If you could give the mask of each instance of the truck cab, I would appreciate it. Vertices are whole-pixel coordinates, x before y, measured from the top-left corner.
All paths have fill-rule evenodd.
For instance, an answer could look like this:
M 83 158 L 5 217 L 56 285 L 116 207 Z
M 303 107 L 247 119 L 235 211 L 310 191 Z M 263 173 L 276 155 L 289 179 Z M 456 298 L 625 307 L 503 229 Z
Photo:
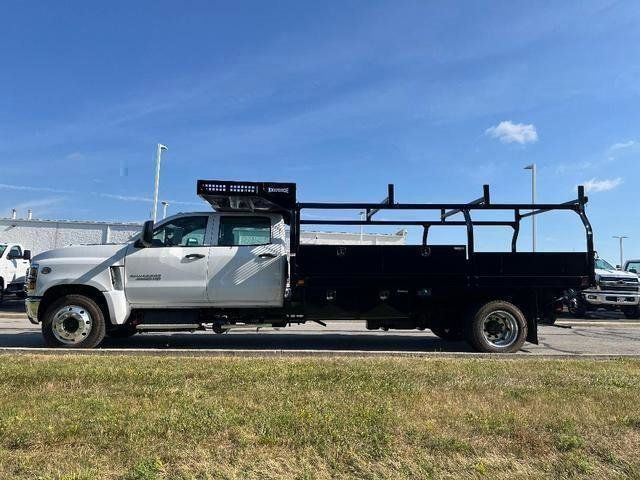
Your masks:
M 277 309 L 283 307 L 287 269 L 285 226 L 281 215 L 268 213 L 216 212 L 178 213 L 151 227 L 151 222 L 146 224 L 147 230 L 124 245 L 90 245 L 70 246 L 42 253 L 34 257 L 28 280 L 27 313 L 32 322 L 48 322 L 52 324 L 50 344 L 83 345 L 89 331 L 78 330 L 76 322 L 68 319 L 104 323 L 106 334 L 119 331 L 118 327 L 131 319 L 126 327 L 147 330 L 176 330 L 200 328 L 204 323 L 216 324 L 215 312 L 230 309 Z M 233 312 L 225 311 L 224 316 L 229 317 Z
M 23 294 L 25 278 L 29 266 L 30 254 L 30 250 L 25 250 L 21 244 L 13 243 L 0 243 L 0 302 L 3 301 L 5 293 Z

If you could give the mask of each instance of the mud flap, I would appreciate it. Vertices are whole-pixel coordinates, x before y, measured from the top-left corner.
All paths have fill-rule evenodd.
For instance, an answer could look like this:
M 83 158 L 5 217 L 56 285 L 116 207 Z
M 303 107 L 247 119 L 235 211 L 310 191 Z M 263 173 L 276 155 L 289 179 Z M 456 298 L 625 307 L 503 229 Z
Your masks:
M 529 316 L 527 319 L 527 325 L 528 329 L 526 341 L 537 345 L 539 344 L 538 337 L 538 323 L 536 317 Z

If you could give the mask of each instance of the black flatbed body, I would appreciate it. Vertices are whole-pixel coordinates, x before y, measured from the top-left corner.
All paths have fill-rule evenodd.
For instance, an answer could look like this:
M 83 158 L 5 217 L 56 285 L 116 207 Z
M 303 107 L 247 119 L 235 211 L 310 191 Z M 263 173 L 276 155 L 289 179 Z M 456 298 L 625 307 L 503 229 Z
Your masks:
M 370 328 L 430 328 L 436 322 L 461 322 L 468 309 L 493 299 L 503 299 L 518 305 L 527 316 L 530 341 L 536 341 L 536 327 L 538 320 L 551 320 L 557 300 L 568 290 L 586 288 L 595 283 L 595 256 L 592 230 L 585 211 L 587 200 L 583 186 L 578 186 L 578 199 L 558 204 L 496 204 L 491 202 L 488 184 L 484 186 L 482 197 L 467 203 L 396 203 L 394 186 L 389 184 L 385 201 L 378 203 L 297 202 L 295 184 L 232 182 L 200 180 L 197 192 L 214 206 L 223 209 L 240 205 L 248 211 L 264 210 L 282 213 L 290 228 L 290 268 L 289 279 L 292 293 L 288 305 L 289 311 L 309 319 L 365 318 L 370 322 Z M 517 245 L 521 219 L 558 210 L 575 212 L 585 228 L 586 247 L 584 252 L 518 252 Z M 418 245 L 306 245 L 300 243 L 300 232 L 303 225 L 400 225 L 422 226 L 423 230 L 422 243 Z M 476 252 L 474 246 L 475 227 L 512 227 L 511 252 Z M 467 233 L 467 245 L 429 245 L 428 236 L 430 229 L 449 226 L 465 226 Z M 373 216 L 382 211 L 439 211 L 439 219 L 376 220 Z M 364 218 L 348 220 L 305 218 L 304 212 L 310 210 L 350 210 L 366 212 Z M 473 213 L 478 212 L 512 211 L 513 220 L 473 220 Z

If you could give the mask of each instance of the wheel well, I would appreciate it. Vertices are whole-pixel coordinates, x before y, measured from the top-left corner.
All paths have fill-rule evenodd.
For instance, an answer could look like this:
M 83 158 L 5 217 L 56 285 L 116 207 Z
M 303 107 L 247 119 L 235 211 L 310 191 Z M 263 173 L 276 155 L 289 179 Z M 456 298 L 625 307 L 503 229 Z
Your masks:
M 38 313 L 39 320 L 42 321 L 42 316 L 46 311 L 49 305 L 57 299 L 65 295 L 72 294 L 76 294 L 83 295 L 95 301 L 100 308 L 104 316 L 107 325 L 111 323 L 108 307 L 104 296 L 97 288 L 85 285 L 58 285 L 47 290 L 40 302 Z

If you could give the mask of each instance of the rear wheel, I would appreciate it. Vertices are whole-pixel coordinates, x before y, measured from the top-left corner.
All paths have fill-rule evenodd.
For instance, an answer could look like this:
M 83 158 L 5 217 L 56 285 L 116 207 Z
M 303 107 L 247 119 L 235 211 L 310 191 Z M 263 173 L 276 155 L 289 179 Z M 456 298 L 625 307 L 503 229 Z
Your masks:
M 467 324 L 466 335 L 468 341 L 477 351 L 492 353 L 509 353 L 516 352 L 522 348 L 527 336 L 527 323 L 523 313 L 519 308 L 507 301 L 497 300 L 488 302 L 478 309 Z
M 51 303 L 43 315 L 42 328 L 43 337 L 47 345 L 53 347 L 80 348 L 92 348 L 98 345 L 104 338 L 106 331 L 104 314 L 96 302 L 92 299 L 83 295 L 75 294 L 66 295 Z

